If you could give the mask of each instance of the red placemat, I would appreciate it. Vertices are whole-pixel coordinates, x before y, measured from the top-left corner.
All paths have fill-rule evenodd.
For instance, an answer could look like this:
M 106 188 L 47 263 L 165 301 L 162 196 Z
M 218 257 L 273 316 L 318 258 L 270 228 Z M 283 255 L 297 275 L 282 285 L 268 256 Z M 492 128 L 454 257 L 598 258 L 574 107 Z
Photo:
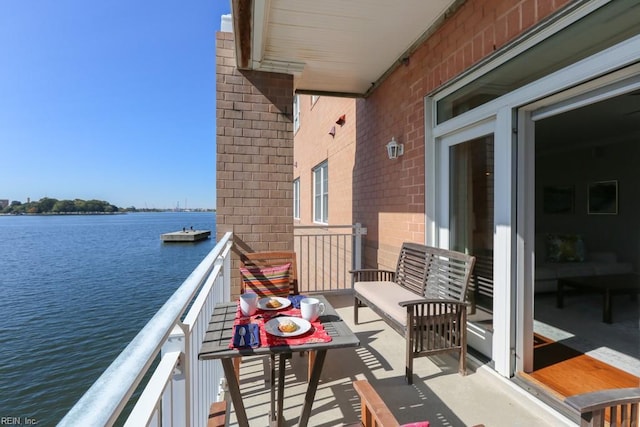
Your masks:
M 241 314 L 238 304 L 234 325 L 239 325 L 253 323 L 259 325 L 260 333 L 260 347 L 271 346 L 288 346 L 312 343 L 330 342 L 332 339 L 319 321 L 311 322 L 311 327 L 309 331 L 301 335 L 290 337 L 281 337 L 272 335 L 266 332 L 264 324 L 274 317 L 286 316 L 297 317 L 301 317 L 300 309 L 291 308 L 275 311 L 258 310 L 253 316 L 246 317 Z M 233 344 L 233 336 L 229 344 L 229 348 L 235 348 Z

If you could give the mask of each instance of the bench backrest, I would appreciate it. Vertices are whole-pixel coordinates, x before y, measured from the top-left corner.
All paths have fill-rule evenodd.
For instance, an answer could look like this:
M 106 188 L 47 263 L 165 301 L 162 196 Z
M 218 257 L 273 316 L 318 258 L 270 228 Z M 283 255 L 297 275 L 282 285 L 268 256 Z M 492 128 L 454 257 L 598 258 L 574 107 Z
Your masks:
M 475 257 L 462 253 L 413 243 L 405 242 L 401 249 L 396 270 L 396 283 L 418 294 L 431 299 L 450 299 L 465 302 L 467 290 L 475 261 Z

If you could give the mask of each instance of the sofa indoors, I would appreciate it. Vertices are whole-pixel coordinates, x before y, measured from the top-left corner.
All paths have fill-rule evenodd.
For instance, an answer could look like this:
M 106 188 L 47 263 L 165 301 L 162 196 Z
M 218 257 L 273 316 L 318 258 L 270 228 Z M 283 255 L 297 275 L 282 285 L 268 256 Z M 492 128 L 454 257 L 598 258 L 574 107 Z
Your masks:
M 616 253 L 609 251 L 587 251 L 581 236 L 574 234 L 545 234 L 536 237 L 535 293 L 556 292 L 557 288 L 557 279 L 567 277 L 579 277 L 630 273 L 633 272 L 633 264 L 625 262 L 618 262 Z

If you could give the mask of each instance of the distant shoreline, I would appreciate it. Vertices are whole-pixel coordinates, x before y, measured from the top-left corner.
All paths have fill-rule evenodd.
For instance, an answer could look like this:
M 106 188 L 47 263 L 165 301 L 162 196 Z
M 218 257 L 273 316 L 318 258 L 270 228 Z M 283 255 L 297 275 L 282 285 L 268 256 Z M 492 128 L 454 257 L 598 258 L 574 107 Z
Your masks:
M 76 216 L 85 215 L 115 215 L 126 214 L 130 212 L 44 212 L 42 213 L 0 213 L 0 216 L 65 216 L 72 215 Z
M 0 216 L 76 216 L 109 215 L 117 215 L 141 213 L 216 213 L 216 210 L 194 210 L 184 211 L 162 210 L 139 210 L 135 211 L 128 211 L 106 212 L 53 212 L 31 213 L 0 213 Z

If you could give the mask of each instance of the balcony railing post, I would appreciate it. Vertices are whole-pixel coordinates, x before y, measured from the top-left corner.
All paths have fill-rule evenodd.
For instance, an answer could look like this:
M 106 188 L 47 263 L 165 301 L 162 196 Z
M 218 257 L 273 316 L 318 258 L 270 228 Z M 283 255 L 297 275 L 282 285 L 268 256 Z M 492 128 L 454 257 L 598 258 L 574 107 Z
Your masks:
M 367 234 L 367 229 L 363 227 L 361 223 L 356 223 L 354 227 L 354 262 L 353 269 L 362 269 L 362 236 Z
M 224 280 L 224 286 L 222 287 L 224 292 L 223 297 L 223 301 L 231 301 L 231 248 L 233 245 L 233 241 L 228 241 L 226 250 L 222 252 L 225 254 L 222 272 L 223 282 Z
M 186 342 L 186 334 L 181 326 L 175 325 L 168 339 L 162 347 L 161 352 L 162 356 L 170 352 L 180 352 L 181 355 L 168 386 L 169 388 L 168 392 L 163 394 L 162 403 L 162 425 L 182 426 L 191 427 L 190 413 L 189 394 L 190 387 L 188 383 L 189 373 L 189 354 L 187 354 L 189 347 Z

